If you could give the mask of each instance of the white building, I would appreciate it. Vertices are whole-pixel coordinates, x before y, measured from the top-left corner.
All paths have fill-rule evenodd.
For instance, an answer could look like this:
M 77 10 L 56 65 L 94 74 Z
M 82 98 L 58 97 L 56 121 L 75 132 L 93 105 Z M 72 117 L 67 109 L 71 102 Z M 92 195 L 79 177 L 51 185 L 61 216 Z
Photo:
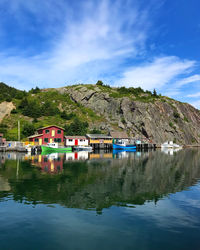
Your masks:
M 65 146 L 88 146 L 89 144 L 89 140 L 84 136 L 65 136 Z

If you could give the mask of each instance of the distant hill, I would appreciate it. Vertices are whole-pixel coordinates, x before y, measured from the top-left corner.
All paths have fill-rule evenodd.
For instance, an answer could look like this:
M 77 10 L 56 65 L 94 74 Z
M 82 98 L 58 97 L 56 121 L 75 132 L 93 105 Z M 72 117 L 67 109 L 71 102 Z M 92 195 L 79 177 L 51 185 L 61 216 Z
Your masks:
M 148 138 L 154 142 L 161 143 L 167 140 L 173 140 L 178 143 L 185 144 L 195 144 L 200 143 L 200 111 L 188 104 L 177 101 L 157 94 L 156 92 L 145 91 L 140 88 L 113 88 L 106 86 L 100 82 L 95 85 L 74 85 L 60 88 L 42 89 L 37 88 L 33 89 L 28 92 L 18 90 L 1 83 L 0 84 L 1 93 L 0 102 L 6 101 L 11 102 L 17 108 L 12 110 L 10 115 L 4 116 L 0 126 L 0 131 L 4 132 L 8 138 L 15 139 L 17 135 L 17 121 L 20 120 L 22 129 L 32 123 L 33 128 L 37 128 L 43 126 L 51 124 L 56 124 L 65 127 L 67 133 L 75 133 L 76 131 L 80 134 L 88 131 L 107 133 L 112 130 L 120 131 L 125 130 L 130 136 Z M 27 133 L 22 133 L 22 138 L 27 136 Z M 77 130 L 80 126 L 81 130 Z

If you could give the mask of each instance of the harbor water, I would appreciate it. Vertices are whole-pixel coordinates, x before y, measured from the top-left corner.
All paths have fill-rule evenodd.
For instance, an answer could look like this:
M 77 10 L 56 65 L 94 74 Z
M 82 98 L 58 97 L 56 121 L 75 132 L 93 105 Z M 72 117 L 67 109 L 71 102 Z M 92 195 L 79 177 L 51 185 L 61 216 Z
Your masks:
M 61 154 L 39 155 L 34 156 L 21 153 L 0 153 L 0 249 L 79 249 L 94 250 L 102 249 L 127 249 L 180 250 L 189 249 L 196 250 L 200 249 L 200 149 L 184 149 L 176 152 L 171 150 L 142 152 L 99 152 L 95 153 L 81 152 Z

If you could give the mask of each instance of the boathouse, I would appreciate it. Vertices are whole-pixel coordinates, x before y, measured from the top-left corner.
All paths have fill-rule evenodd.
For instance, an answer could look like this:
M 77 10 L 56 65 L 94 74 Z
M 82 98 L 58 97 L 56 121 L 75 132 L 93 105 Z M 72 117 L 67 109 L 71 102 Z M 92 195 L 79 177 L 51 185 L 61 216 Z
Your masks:
M 89 144 L 89 140 L 84 136 L 65 136 L 65 146 L 88 146 Z
M 112 137 L 108 135 L 100 134 L 86 134 L 86 137 L 89 141 L 90 146 L 91 146 L 95 149 L 111 149 L 112 147 Z
M 29 142 L 34 145 L 44 145 L 48 143 L 51 143 L 56 142 L 62 145 L 64 144 L 64 129 L 61 127 L 55 125 L 51 125 L 46 127 L 40 128 L 38 129 L 36 134 L 29 137 Z
M 129 141 L 130 138 L 129 137 L 125 131 L 120 131 L 122 132 L 118 131 L 110 131 L 109 135 L 112 137 L 114 142 L 121 141 Z

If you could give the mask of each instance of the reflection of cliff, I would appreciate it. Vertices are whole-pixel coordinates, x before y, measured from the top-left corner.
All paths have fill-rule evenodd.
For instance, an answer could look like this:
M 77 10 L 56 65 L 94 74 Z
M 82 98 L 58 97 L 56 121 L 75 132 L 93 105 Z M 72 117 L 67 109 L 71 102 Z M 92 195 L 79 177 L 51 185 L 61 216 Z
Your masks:
M 11 189 L 9 184 L 8 181 L 0 176 L 0 191 L 10 191 L 10 189 Z
M 180 191 L 194 184 L 200 176 L 200 150 L 192 149 L 176 152 L 173 156 L 170 156 L 158 151 L 147 154 L 142 154 L 140 158 L 135 154 L 130 153 L 127 157 L 120 159 L 92 159 L 87 162 L 69 162 L 65 161 L 63 165 L 63 172 L 59 175 L 42 175 L 36 168 L 30 168 L 29 162 L 21 162 L 19 172 L 18 179 L 14 180 L 14 173 L 15 169 L 10 167 L 9 160 L 5 164 L 5 169 L 0 168 L 0 174 L 10 181 L 11 190 L 16 200 L 21 200 L 25 197 L 28 202 L 35 203 L 41 202 L 44 203 L 58 203 L 66 206 L 87 209 L 94 208 L 98 210 L 108 207 L 114 204 L 120 205 L 133 204 L 142 204 L 148 200 L 152 200 L 156 201 L 169 193 Z M 9 176 L 13 176 L 11 180 Z

